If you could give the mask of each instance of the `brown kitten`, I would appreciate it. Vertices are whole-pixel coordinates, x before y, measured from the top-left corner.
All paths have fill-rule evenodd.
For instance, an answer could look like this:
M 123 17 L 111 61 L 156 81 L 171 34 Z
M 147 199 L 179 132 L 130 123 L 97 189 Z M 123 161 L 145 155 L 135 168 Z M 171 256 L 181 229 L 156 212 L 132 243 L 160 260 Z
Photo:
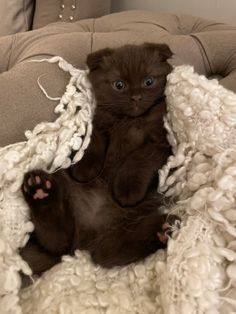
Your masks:
M 166 111 L 164 97 L 164 90 L 166 82 L 166 77 L 171 70 L 170 65 L 165 61 L 173 55 L 168 46 L 155 44 L 144 44 L 140 46 L 129 45 L 116 49 L 104 49 L 91 54 L 87 57 L 87 64 L 90 70 L 89 79 L 92 84 L 97 102 L 97 106 L 94 118 L 94 126 L 91 142 L 81 161 L 67 171 L 61 170 L 54 174 L 49 174 L 39 170 L 29 172 L 25 176 L 22 188 L 25 199 L 29 205 L 32 219 L 35 226 L 35 231 L 26 247 L 22 249 L 21 253 L 35 273 L 43 272 L 59 261 L 62 254 L 72 254 L 76 248 L 88 250 L 91 254 L 93 261 L 105 267 L 127 264 L 138 260 L 166 246 L 167 237 L 163 235 L 167 228 L 166 223 L 166 217 L 159 208 L 162 203 L 162 197 L 156 193 L 157 171 L 165 162 L 171 151 L 166 139 L 166 133 L 163 126 L 163 117 Z
M 96 176 L 103 166 L 103 170 L 100 175 L 113 189 L 115 199 L 123 206 L 133 205 L 142 200 L 147 190 L 153 175 L 166 162 L 166 156 L 170 154 L 170 148 L 166 138 L 166 132 L 163 126 L 163 117 L 166 111 L 164 96 L 164 90 L 166 83 L 166 77 L 172 67 L 165 61 L 173 55 L 167 45 L 145 44 L 140 46 L 130 45 L 114 50 L 108 48 L 96 52 L 89 55 L 87 61 L 90 71 L 89 78 L 93 86 L 97 103 L 96 113 L 94 119 L 94 130 L 90 146 L 81 162 L 72 168 L 72 175 L 81 182 L 87 182 Z M 105 154 L 107 159 L 104 164 Z

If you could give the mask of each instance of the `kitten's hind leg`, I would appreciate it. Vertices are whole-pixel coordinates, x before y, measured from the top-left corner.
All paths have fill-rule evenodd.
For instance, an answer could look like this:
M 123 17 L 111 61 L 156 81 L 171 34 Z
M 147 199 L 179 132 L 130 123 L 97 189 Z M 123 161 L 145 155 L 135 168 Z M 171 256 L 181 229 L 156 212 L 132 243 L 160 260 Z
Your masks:
M 69 181 L 67 181 L 63 171 L 52 174 L 47 173 L 41 170 L 35 170 L 25 174 L 24 180 L 22 186 L 22 190 L 24 197 L 30 208 L 30 215 L 35 227 L 35 234 L 40 245 L 48 251 L 54 254 L 66 254 L 70 249 L 71 241 L 73 237 L 74 225 L 71 211 L 66 190 L 70 191 Z
M 36 238 L 32 235 L 25 247 L 20 250 L 20 254 L 23 259 L 28 263 L 34 274 L 38 274 L 39 275 L 52 267 L 56 264 L 60 262 L 60 256 L 54 256 L 52 255 L 41 247 L 37 242 Z
M 172 224 L 178 218 L 171 219 L 174 217 L 161 214 L 159 211 L 156 202 L 146 201 L 134 209 L 130 209 L 129 213 L 126 213 L 126 217 L 115 226 L 111 228 L 108 231 L 101 234 L 95 242 L 91 250 L 92 259 L 96 263 L 101 265 L 106 268 L 110 268 L 114 266 L 120 266 L 135 262 L 146 257 L 159 249 L 163 249 L 167 246 L 168 236 L 166 233 L 170 229 L 166 229 L 166 223 Z
M 31 204 L 37 207 L 41 206 L 47 203 L 53 198 L 55 198 L 55 183 L 53 179 L 52 175 L 49 174 L 41 170 L 35 170 L 25 174 L 24 179 L 22 186 L 22 191 L 24 196 L 27 203 Z

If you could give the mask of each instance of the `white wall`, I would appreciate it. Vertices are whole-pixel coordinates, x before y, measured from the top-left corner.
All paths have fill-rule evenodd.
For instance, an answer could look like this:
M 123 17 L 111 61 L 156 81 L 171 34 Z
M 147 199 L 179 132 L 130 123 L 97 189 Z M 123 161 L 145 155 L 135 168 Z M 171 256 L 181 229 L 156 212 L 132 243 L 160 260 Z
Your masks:
M 112 12 L 134 9 L 154 9 L 166 12 L 190 14 L 193 15 L 224 22 L 236 25 L 236 0 L 112 0 Z

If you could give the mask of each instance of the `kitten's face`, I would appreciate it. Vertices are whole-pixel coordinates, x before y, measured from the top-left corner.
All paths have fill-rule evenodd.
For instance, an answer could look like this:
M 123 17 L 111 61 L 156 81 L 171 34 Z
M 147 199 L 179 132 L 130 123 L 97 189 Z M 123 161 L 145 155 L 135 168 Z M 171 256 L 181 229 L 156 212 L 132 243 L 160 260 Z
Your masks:
M 115 50 L 107 49 L 101 50 L 88 56 L 87 63 L 90 69 L 89 78 L 93 86 L 98 105 L 109 110 L 116 114 L 129 116 L 133 117 L 141 115 L 154 105 L 159 98 L 163 96 L 167 75 L 171 69 L 170 65 L 165 60 L 173 54 L 166 45 L 145 44 L 140 46 L 129 45 Z

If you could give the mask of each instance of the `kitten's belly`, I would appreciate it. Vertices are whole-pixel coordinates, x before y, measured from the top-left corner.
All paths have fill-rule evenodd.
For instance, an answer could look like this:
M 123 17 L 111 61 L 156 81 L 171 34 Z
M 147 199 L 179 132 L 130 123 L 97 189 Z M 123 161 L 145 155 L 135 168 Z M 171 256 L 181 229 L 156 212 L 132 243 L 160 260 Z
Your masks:
M 99 183 L 95 182 L 95 183 L 89 185 L 85 184 L 78 184 L 79 186 L 78 193 L 76 194 L 74 202 L 75 202 L 74 210 L 75 220 L 79 227 L 82 225 L 83 229 L 87 229 L 97 231 L 101 230 L 108 227 L 112 223 L 115 218 L 115 212 L 119 209 L 114 203 L 111 198 L 108 190 Z

